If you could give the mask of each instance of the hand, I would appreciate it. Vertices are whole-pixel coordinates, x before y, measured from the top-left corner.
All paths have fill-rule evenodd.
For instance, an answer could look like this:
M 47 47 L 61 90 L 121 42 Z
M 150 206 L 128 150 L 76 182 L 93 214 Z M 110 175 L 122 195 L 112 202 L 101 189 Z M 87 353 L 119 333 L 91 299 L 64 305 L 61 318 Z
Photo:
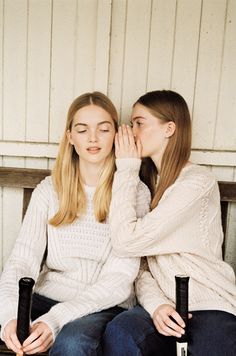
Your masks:
M 184 321 L 174 308 L 171 305 L 167 304 L 162 304 L 156 309 L 153 315 L 153 321 L 155 326 L 159 333 L 166 336 L 170 336 L 181 337 L 185 332 L 184 327 L 185 329 L 185 325 Z M 193 317 L 191 316 L 193 315 L 189 314 L 189 318 Z M 175 322 L 170 318 L 172 318 L 177 322 Z
M 32 326 L 30 332 L 30 336 L 24 341 L 23 345 L 23 349 L 24 353 L 31 355 L 32 354 L 43 352 L 49 349 L 51 346 L 53 342 L 53 336 L 52 331 L 50 328 L 46 323 L 42 322 L 38 322 Z
M 21 354 L 23 355 L 22 346 L 19 341 L 17 337 L 16 331 L 17 325 L 17 321 L 16 319 L 12 319 L 12 320 L 8 322 L 4 328 L 3 334 L 4 342 L 5 342 L 7 347 L 12 350 L 16 353 Z
M 131 129 L 128 125 L 122 124 L 119 128 L 117 133 L 115 137 L 115 150 L 116 158 L 140 158 L 141 156 L 141 144 L 139 140 L 136 141 L 136 143 Z

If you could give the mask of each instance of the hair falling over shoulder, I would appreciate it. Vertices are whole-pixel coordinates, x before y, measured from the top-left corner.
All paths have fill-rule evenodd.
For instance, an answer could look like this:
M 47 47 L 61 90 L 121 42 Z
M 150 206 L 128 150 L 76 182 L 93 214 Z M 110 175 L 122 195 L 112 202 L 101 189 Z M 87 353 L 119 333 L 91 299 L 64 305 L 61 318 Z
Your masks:
M 158 172 L 154 164 L 150 158 L 144 159 L 141 168 L 141 177 L 151 190 L 152 196 L 151 209 L 155 208 L 167 188 L 173 184 L 188 161 L 191 153 L 191 120 L 189 110 L 186 102 L 182 96 L 175 92 L 170 90 L 162 90 L 149 92 L 139 98 L 134 105 L 138 103 L 146 107 L 152 115 L 165 122 L 171 121 L 175 123 L 175 133 L 169 139 L 169 141 L 162 158 L 160 172 Z M 159 176 L 158 186 L 156 188 L 157 178 L 157 172 Z
M 54 187 L 58 195 L 59 203 L 59 208 L 57 212 L 49 221 L 50 224 L 56 227 L 63 225 L 72 223 L 77 218 L 86 212 L 87 203 L 86 202 L 86 196 L 81 179 L 79 168 L 79 157 L 76 152 L 73 145 L 70 144 L 67 137 L 67 131 L 71 129 L 74 116 L 79 109 L 89 105 L 96 105 L 102 108 L 108 112 L 114 121 L 116 131 L 118 126 L 118 115 L 115 107 L 109 98 L 105 95 L 99 92 L 87 93 L 80 96 L 73 101 L 68 111 L 66 125 L 60 145 L 54 168 L 52 172 L 52 176 Z M 106 220 L 109 210 L 113 178 L 115 170 L 115 162 L 114 149 L 106 159 L 104 168 L 100 176 L 98 185 L 97 185 L 94 197 L 94 211 L 97 221 L 102 222 Z

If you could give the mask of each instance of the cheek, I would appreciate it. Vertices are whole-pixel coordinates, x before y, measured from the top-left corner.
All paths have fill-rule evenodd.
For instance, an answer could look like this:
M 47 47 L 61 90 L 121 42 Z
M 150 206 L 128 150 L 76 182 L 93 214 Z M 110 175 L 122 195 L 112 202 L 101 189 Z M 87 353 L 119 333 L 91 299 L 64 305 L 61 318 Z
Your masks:
M 105 145 L 108 150 L 111 151 L 114 145 L 114 136 L 113 136 L 109 138 L 108 138 L 106 142 L 106 145 Z

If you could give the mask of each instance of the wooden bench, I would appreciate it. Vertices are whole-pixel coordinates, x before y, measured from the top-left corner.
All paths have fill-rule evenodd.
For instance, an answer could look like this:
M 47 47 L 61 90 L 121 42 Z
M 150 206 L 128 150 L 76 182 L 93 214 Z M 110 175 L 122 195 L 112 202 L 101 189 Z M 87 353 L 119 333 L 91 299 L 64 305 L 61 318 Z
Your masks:
M 33 190 L 39 182 L 51 173 L 50 170 L 40 169 L 13 168 L 12 168 L 0 167 L 0 187 L 6 187 L 23 188 L 23 197 L 22 218 L 24 215 L 26 210 Z M 219 184 L 221 200 L 222 218 L 222 222 L 224 235 L 225 237 L 227 232 L 228 226 L 228 211 L 229 203 L 236 203 L 236 182 L 225 182 L 221 181 Z M 11 351 L 6 349 L 5 345 L 0 345 L 0 356 L 5 355 L 16 355 Z M 223 255 L 225 259 L 225 244 L 223 244 Z M 42 353 L 41 355 L 48 355 L 48 353 Z M 233 237 L 236 238 L 236 233 Z

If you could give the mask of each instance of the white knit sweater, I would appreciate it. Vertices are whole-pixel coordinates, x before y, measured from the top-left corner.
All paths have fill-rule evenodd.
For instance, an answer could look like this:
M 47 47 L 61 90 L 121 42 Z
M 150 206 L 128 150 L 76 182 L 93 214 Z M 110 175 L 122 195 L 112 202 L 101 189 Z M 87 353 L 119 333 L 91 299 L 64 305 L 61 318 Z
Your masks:
M 136 291 L 140 304 L 152 315 L 158 305 L 167 303 L 175 306 L 175 274 L 186 274 L 190 276 L 189 291 L 189 307 L 191 311 L 212 309 L 225 311 L 236 315 L 236 289 L 234 272 L 232 268 L 222 260 L 221 248 L 223 236 L 221 224 L 220 199 L 217 181 L 207 169 L 197 165 L 190 164 L 185 167 L 174 184 L 167 189 L 159 202 L 158 206 L 142 218 L 138 218 L 135 209 L 135 201 L 140 163 L 140 159 L 117 159 L 117 170 L 115 174 L 110 214 L 110 220 L 113 248 L 118 255 L 125 257 L 148 256 L 149 270 L 142 270 L 139 274 L 136 285 Z
M 111 245 L 109 227 L 109 223 L 98 223 L 95 219 L 93 211 L 93 196 L 95 191 L 95 187 L 85 187 L 88 203 L 87 212 L 82 218 L 78 219 L 72 224 L 57 228 L 46 223 L 58 211 L 58 198 L 53 186 L 51 177 L 47 177 L 37 187 L 34 191 L 20 232 L 11 255 L 8 260 L 0 280 L 0 324 L 4 327 L 9 320 L 16 318 L 17 314 L 18 292 L 18 281 L 21 277 L 28 276 L 37 281 L 34 292 L 61 302 L 52 307 L 50 311 L 39 318 L 34 322 L 43 321 L 49 325 L 55 337 L 64 324 L 79 317 L 117 305 L 129 299 L 125 306 L 132 305 L 133 297 L 133 282 L 139 271 L 140 258 L 121 258 L 114 255 Z M 143 215 L 149 210 L 150 193 L 144 184 L 140 183 L 138 189 L 138 198 L 135 204 L 139 216 Z M 46 263 L 41 273 L 40 266 L 47 244 L 48 249 Z

